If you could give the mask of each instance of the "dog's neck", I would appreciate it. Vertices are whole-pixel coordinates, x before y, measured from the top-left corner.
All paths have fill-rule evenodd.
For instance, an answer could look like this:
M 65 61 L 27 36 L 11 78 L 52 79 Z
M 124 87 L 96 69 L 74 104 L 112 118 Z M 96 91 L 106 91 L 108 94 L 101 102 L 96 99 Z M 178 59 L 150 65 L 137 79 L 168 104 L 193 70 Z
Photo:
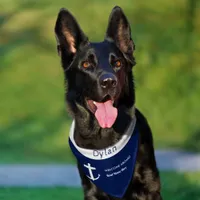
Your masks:
M 76 124 L 74 132 L 74 139 L 77 145 L 83 148 L 90 149 L 100 149 L 105 148 L 114 144 L 121 139 L 122 136 L 125 132 L 131 121 L 135 115 L 135 109 L 133 106 L 131 109 L 127 110 L 123 107 L 119 107 L 121 108 L 118 108 L 118 116 L 114 124 L 111 128 L 101 128 L 98 123 L 94 116 L 90 113 L 86 112 L 83 112 L 82 115 L 75 116 L 75 124 Z

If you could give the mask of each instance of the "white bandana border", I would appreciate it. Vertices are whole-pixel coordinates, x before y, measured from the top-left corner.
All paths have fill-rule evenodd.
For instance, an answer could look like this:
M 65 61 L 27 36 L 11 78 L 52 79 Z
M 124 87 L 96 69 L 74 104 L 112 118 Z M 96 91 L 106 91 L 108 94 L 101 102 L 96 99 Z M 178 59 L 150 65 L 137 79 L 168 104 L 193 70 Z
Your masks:
M 70 132 L 69 137 L 75 148 L 83 155 L 88 158 L 95 160 L 101 160 L 106 159 L 112 157 L 121 151 L 126 145 L 130 139 L 134 131 L 136 123 L 136 118 L 134 115 L 134 117 L 128 128 L 126 132 L 118 142 L 112 146 L 110 146 L 104 149 L 87 149 L 79 147 L 75 142 L 74 137 L 75 122 L 74 119 L 70 128 Z

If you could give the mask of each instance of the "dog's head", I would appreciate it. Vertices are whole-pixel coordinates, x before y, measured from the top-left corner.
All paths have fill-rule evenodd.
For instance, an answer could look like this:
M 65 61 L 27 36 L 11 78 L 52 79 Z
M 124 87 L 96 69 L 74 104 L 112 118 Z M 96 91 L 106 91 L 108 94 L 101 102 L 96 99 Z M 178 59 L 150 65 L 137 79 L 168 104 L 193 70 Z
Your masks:
M 61 9 L 58 15 L 55 27 L 55 31 L 58 45 L 57 46 L 58 52 L 61 58 L 67 84 L 67 100 L 70 107 L 75 116 L 82 112 L 87 112 L 90 117 L 95 117 L 102 128 L 110 128 L 114 123 L 118 114 L 117 110 L 121 105 L 128 109 L 132 107 L 135 100 L 132 73 L 132 66 L 136 64 L 133 56 L 134 44 L 131 38 L 131 30 L 127 19 L 121 8 L 117 7 L 114 7 L 110 15 L 107 31 L 103 42 L 95 43 L 90 42 L 83 32 L 75 19 L 70 12 L 65 9 Z

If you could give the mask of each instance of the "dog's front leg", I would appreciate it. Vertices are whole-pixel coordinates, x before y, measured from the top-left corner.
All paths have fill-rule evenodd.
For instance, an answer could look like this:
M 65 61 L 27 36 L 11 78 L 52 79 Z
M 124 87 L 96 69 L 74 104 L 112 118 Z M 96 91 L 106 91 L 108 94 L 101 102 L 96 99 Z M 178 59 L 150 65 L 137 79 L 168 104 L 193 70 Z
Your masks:
M 84 191 L 84 200 L 111 200 L 107 194 L 101 191 L 89 180 L 87 180 L 87 183 L 83 185 Z
M 148 199 L 146 200 L 163 200 L 160 193 L 156 192 L 154 193 L 152 193 L 150 194 Z
M 85 192 L 84 190 L 85 195 L 84 193 L 84 200 L 112 200 L 107 196 L 109 195 L 107 195 L 103 192 L 97 190 L 99 189 L 95 188 L 92 188 L 91 186 L 91 188 L 86 190 Z

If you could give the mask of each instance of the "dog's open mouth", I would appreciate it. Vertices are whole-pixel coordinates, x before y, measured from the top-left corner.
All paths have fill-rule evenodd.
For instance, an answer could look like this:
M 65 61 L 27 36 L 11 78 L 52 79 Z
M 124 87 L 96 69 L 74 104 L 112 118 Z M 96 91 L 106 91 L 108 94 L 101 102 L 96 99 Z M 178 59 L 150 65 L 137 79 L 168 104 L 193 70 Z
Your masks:
M 108 98 L 104 100 L 106 101 L 100 102 L 96 102 L 92 100 L 87 100 L 87 104 L 89 109 L 95 116 L 99 124 L 102 128 L 111 128 L 114 123 L 117 117 L 118 112 L 117 111 L 117 107 L 116 109 L 113 105 L 114 101 Z

